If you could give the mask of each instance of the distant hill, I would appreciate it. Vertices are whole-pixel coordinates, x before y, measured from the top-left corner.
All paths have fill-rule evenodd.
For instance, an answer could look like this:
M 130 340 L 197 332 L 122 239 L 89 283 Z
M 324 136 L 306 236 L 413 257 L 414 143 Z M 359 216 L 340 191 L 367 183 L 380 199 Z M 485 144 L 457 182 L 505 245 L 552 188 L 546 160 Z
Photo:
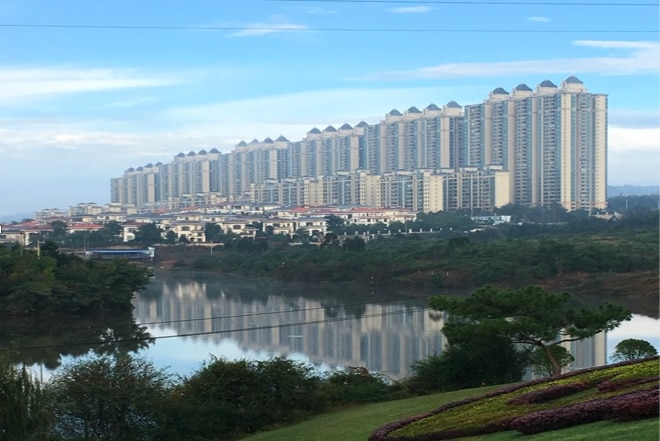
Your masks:
M 607 197 L 620 196 L 626 196 L 649 195 L 653 195 L 660 194 L 660 185 L 644 186 L 626 185 L 622 186 L 607 186 Z

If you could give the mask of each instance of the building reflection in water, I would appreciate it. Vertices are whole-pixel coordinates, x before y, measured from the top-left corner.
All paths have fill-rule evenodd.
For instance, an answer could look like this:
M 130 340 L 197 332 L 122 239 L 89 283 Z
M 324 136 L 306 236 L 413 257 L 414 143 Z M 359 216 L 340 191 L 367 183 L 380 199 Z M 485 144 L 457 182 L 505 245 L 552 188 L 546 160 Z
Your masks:
M 441 332 L 446 317 L 442 313 L 426 309 L 422 303 L 384 300 L 379 301 L 360 292 L 352 293 L 342 292 L 341 300 L 330 294 L 310 295 L 308 287 L 286 288 L 290 294 L 284 295 L 277 291 L 282 288 L 271 284 L 255 285 L 246 280 L 224 283 L 216 279 L 199 280 L 168 278 L 154 281 L 146 292 L 140 294 L 136 301 L 135 318 L 140 323 L 148 324 L 154 331 L 160 326 L 175 329 L 178 335 L 200 334 L 189 337 L 219 344 L 220 340 L 232 339 L 242 350 L 280 354 L 302 353 L 313 363 L 336 367 L 360 366 L 375 372 L 380 372 L 395 380 L 411 375 L 411 363 L 440 352 L 446 342 Z M 606 343 L 603 335 L 595 338 L 571 344 L 569 348 L 576 358 L 575 368 L 606 364 Z M 200 360 L 208 354 L 200 354 Z

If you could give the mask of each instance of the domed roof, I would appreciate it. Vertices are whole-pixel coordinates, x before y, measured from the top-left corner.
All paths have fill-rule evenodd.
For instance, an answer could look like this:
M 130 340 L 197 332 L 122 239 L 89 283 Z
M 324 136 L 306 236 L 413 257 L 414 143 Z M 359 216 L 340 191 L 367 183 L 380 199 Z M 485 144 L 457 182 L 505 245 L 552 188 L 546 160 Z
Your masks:
M 195 152 L 194 151 L 190 151 L 187 155 L 189 157 L 196 156 Z
M 342 130 L 351 130 L 353 129 L 351 125 L 347 123 L 343 124 L 340 128 Z
M 267 144 L 271 144 L 274 143 L 272 139 L 269 137 L 268 137 L 264 139 L 263 143 Z
M 153 164 L 151 163 L 146 164 L 144 167 L 147 168 L 153 168 Z
M 281 135 L 275 140 L 278 142 L 289 142 L 289 140 L 285 137 L 282 135 Z
M 547 87 L 556 88 L 557 86 L 549 80 L 545 79 L 547 80 L 542 81 L 539 86 L 542 87 Z
M 321 131 L 317 128 L 316 127 L 312 129 L 307 133 L 312 134 L 321 134 Z
M 217 148 L 214 148 L 210 150 L 209 153 L 213 154 L 217 154 L 220 153 L 218 149 L 217 151 Z
M 144 170 L 143 167 L 141 167 L 141 166 L 137 168 L 136 171 L 143 171 Z
M 407 113 L 417 114 L 422 113 L 420 110 L 413 106 L 407 110 Z
M 199 155 L 207 155 L 207 152 L 203 149 L 199 151 L 198 154 Z
M 248 144 L 243 140 L 242 140 L 236 145 L 239 147 L 246 147 Z
M 127 168 L 127 172 L 134 172 L 135 170 L 135 168 L 131 167 L 128 169 Z
M 369 125 L 364 121 L 360 121 L 362 122 L 358 123 L 356 127 L 361 127 L 359 128 L 366 127 Z
M 499 95 L 509 95 L 509 92 L 505 90 L 505 89 L 501 87 L 496 87 L 492 92 L 492 94 Z
M 527 84 L 522 83 L 515 87 L 515 90 L 520 91 L 531 91 L 533 90 L 526 85 Z
M 402 114 L 396 109 L 392 109 L 388 114 L 388 115 L 393 116 L 402 116 Z
M 337 132 L 337 130 L 331 125 L 327 127 L 326 128 L 324 131 L 329 132 Z
M 452 100 L 445 105 L 449 108 L 461 108 L 461 106 L 456 102 Z
M 158 162 L 154 165 L 157 167 L 159 167 L 163 165 L 163 164 L 162 162 Z
M 570 76 L 564 81 L 567 83 L 579 84 L 583 84 L 584 83 L 575 76 Z
M 256 138 L 254 139 L 249 143 L 252 144 L 258 144 L 259 142 Z
M 182 158 L 185 157 L 185 154 L 182 152 L 181 152 L 175 156 L 178 158 Z
M 441 109 L 436 105 L 432 103 L 431 103 L 424 109 L 431 111 L 440 111 Z

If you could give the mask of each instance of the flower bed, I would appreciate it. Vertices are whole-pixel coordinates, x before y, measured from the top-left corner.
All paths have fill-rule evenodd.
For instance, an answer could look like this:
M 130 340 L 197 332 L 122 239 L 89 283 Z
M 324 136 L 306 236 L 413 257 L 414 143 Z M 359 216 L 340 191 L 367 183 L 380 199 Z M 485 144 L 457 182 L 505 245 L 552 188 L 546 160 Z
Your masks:
M 658 414 L 658 356 L 651 359 L 631 361 L 573 372 L 549 379 L 542 379 L 507 387 L 483 396 L 448 404 L 424 414 L 411 417 L 382 426 L 373 432 L 368 441 L 425 441 L 450 439 L 516 429 L 527 434 L 564 427 L 604 419 L 623 420 L 651 417 Z

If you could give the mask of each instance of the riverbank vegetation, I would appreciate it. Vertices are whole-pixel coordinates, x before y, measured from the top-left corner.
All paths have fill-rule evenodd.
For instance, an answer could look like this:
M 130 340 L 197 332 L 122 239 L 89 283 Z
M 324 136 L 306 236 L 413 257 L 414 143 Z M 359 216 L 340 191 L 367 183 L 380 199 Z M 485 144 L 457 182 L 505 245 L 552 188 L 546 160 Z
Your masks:
M 318 432 L 304 422 L 320 441 L 340 439 L 365 440 L 369 433 L 374 441 L 398 440 L 447 439 L 496 432 L 536 433 L 605 420 L 629 421 L 651 418 L 658 424 L 658 358 L 637 360 L 514 385 L 456 392 L 446 396 L 427 396 L 416 403 L 406 381 L 392 383 L 359 367 L 320 374 L 315 366 L 281 357 L 262 361 L 212 359 L 190 377 L 176 379 L 144 359 L 122 356 L 90 359 L 68 365 L 46 382 L 38 382 L 23 369 L 0 363 L 0 440 L 98 441 L 103 440 L 188 440 L 192 441 L 239 440 L 252 433 L 299 423 L 316 415 L 347 420 L 347 415 L 362 415 L 359 421 L 352 417 L 351 434 L 344 434 L 341 424 Z M 312 439 L 308 438 L 279 438 L 265 433 L 249 439 Z M 368 403 L 383 403 L 369 411 Z
M 106 311 L 131 311 L 133 294 L 146 286 L 149 280 L 149 269 L 131 264 L 123 259 L 101 260 L 94 259 L 86 260 L 71 254 L 60 253 L 56 244 L 48 240 L 37 250 L 24 250 L 20 245 L 8 246 L 0 246 L 0 316 L 18 316 L 48 314 L 83 314 Z
M 340 234 L 331 232 L 318 243 L 290 240 L 281 237 L 264 235 L 256 238 L 227 238 L 215 248 L 175 247 L 160 247 L 156 254 L 160 264 L 182 269 L 236 274 L 310 283 L 348 281 L 377 286 L 396 286 L 403 291 L 468 290 L 487 284 L 503 287 L 514 287 L 535 284 L 549 288 L 605 298 L 627 298 L 634 293 L 635 301 L 628 302 L 631 307 L 649 305 L 648 309 L 657 317 L 658 287 L 658 210 L 640 210 L 614 222 L 590 217 L 579 217 L 563 224 L 516 224 L 464 229 L 469 227 L 457 224 L 459 219 L 470 219 L 446 212 L 422 217 L 423 221 L 434 226 L 436 233 L 415 233 L 416 227 L 405 225 L 401 229 L 409 233 L 354 235 L 340 229 Z

